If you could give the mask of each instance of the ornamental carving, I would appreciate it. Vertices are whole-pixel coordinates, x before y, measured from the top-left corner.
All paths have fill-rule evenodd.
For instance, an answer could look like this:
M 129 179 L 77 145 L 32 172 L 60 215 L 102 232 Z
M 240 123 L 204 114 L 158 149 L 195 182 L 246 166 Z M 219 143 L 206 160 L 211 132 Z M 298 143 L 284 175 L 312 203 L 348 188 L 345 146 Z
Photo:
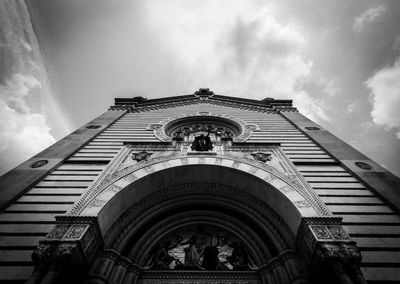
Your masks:
M 136 172 L 142 169 L 148 174 L 159 171 L 157 164 L 161 164 L 163 169 L 171 167 L 171 160 L 178 165 L 199 164 L 206 161 L 202 156 L 197 157 L 196 151 L 191 157 L 181 155 L 179 151 L 154 151 L 149 159 L 138 162 L 132 160 L 131 153 L 142 153 L 141 148 L 123 147 L 118 155 L 111 161 L 106 169 L 100 174 L 98 178 L 76 203 L 67 214 L 70 215 L 79 214 L 86 208 L 102 207 L 107 201 L 112 196 L 125 186 L 124 183 L 132 183 L 138 179 Z M 270 183 L 274 181 L 276 187 L 284 193 L 289 191 L 288 186 L 294 191 L 302 195 L 305 200 L 294 203 L 298 208 L 307 207 L 312 207 L 318 211 L 322 215 L 330 215 L 330 213 L 324 204 L 301 176 L 283 153 L 277 148 L 264 148 L 263 151 L 255 151 L 255 153 L 268 153 L 272 159 L 264 163 L 255 160 L 251 155 L 252 151 L 241 151 L 235 147 L 230 147 L 223 153 L 213 158 L 208 157 L 206 162 L 215 165 L 221 165 L 225 159 L 232 168 L 234 161 L 237 167 L 246 167 L 249 174 L 258 175 L 265 171 L 268 175 L 264 177 L 265 181 Z M 106 198 L 98 196 L 102 191 L 107 192 Z M 250 150 L 258 149 L 251 146 Z M 121 179 L 121 183 L 117 182 Z
M 59 224 L 61 225 L 57 225 L 47 236 L 48 239 L 58 239 L 62 238 L 70 226 L 66 224 Z
M 345 232 L 341 226 L 337 226 L 333 225 L 335 226 L 328 226 L 328 229 L 331 234 L 332 235 L 334 239 L 342 240 L 345 239 L 349 239 L 349 237 L 346 232 Z
M 255 153 L 252 153 L 251 156 L 253 156 L 254 159 L 263 163 L 267 163 L 266 162 L 271 160 L 272 159 L 271 154 L 259 152 Z
M 152 154 L 153 153 L 149 153 L 145 151 L 143 151 L 136 153 L 132 153 L 131 155 L 131 159 L 137 162 L 146 161 L 147 161 Z
M 88 226 L 89 225 L 73 225 L 68 232 L 65 237 L 67 239 L 76 239 L 80 238 L 85 230 Z
M 31 255 L 32 259 L 36 265 L 41 265 L 49 262 L 51 257 L 52 249 L 51 245 L 49 244 L 40 244 Z
M 327 226 L 317 225 L 315 226 L 311 226 L 312 229 L 318 239 L 331 239 L 331 237 L 326 227 Z
M 201 99 L 207 99 L 213 96 L 214 96 L 214 92 L 212 91 L 208 88 L 199 88 L 199 90 L 194 93 L 194 97 L 195 96 Z
M 240 271 L 253 270 L 257 269 L 248 249 L 243 242 L 231 233 L 218 227 L 210 225 L 189 225 L 168 234 L 157 244 L 153 248 L 147 260 L 146 268 L 156 270 L 217 270 L 221 271 L 228 270 L 236 270 Z
M 320 249 L 321 252 L 324 257 L 329 259 L 330 258 L 337 259 L 345 263 L 352 262 L 358 263 L 361 259 L 361 254 L 359 248 L 354 244 L 346 244 L 343 243 L 339 244 L 321 244 Z
M 259 127 L 255 124 L 249 124 L 238 118 L 226 115 L 214 114 L 207 112 L 200 112 L 198 113 L 181 115 L 165 119 L 158 123 L 153 123 L 148 125 L 147 130 L 152 130 L 154 134 L 160 141 L 169 142 L 173 140 L 182 141 L 193 141 L 195 136 L 202 134 L 207 134 L 210 130 L 210 136 L 211 140 L 221 141 L 226 140 L 232 140 L 235 142 L 243 142 L 250 138 L 254 131 L 259 131 Z
M 309 203 L 305 200 L 301 200 L 299 201 L 292 202 L 299 208 L 306 208 L 311 207 Z

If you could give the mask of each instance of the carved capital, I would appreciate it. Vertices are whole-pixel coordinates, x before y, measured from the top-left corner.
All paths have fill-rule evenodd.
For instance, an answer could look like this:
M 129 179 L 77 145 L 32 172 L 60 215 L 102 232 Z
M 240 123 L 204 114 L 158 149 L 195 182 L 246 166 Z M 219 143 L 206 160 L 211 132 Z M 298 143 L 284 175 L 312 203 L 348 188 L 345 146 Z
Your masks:
M 361 261 L 361 255 L 360 251 L 357 246 L 353 243 L 349 243 L 331 244 L 325 243 L 320 245 L 319 249 L 323 257 L 328 260 L 334 259 L 339 261 L 345 264 L 359 264 Z
M 31 257 L 35 265 L 36 269 L 41 270 L 46 269 L 44 268 L 48 267 L 51 262 L 52 256 L 52 252 L 54 248 L 53 245 L 49 244 L 40 244 L 31 255 Z
M 63 270 L 67 269 L 76 268 L 81 268 L 85 262 L 84 257 L 77 243 L 60 243 L 53 253 L 53 263 L 57 269 Z

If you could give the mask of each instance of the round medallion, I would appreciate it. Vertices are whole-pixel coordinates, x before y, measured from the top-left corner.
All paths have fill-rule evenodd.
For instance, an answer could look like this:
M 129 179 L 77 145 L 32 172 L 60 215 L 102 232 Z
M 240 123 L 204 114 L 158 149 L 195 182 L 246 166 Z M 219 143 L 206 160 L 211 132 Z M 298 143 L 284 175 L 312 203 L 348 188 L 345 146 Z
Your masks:
M 31 168 L 38 168 L 42 167 L 48 163 L 48 160 L 39 160 L 35 162 L 30 165 Z
M 355 165 L 360 168 L 366 170 L 371 170 L 372 168 L 372 166 L 366 163 L 362 162 L 355 162 Z
M 310 130 L 320 130 L 320 128 L 318 127 L 312 126 L 309 126 L 305 127 L 305 129 Z
M 85 127 L 88 129 L 96 129 L 101 127 L 101 125 L 89 125 Z

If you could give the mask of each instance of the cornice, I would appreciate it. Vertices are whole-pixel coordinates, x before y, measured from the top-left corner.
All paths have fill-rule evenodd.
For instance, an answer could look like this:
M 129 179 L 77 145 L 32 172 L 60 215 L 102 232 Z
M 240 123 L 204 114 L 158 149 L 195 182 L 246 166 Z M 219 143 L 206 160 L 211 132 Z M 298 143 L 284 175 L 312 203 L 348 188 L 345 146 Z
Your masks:
M 292 106 L 292 100 L 277 100 L 273 98 L 266 98 L 262 100 L 257 100 L 226 96 L 214 94 L 213 92 L 208 89 L 200 89 L 193 94 L 153 99 L 147 99 L 142 97 L 124 98 L 115 98 L 115 105 L 110 107 L 110 109 L 126 110 L 130 112 L 140 112 L 173 107 L 203 103 L 226 106 L 262 112 L 268 112 L 275 113 L 282 110 L 287 111 L 294 111 L 297 109 Z

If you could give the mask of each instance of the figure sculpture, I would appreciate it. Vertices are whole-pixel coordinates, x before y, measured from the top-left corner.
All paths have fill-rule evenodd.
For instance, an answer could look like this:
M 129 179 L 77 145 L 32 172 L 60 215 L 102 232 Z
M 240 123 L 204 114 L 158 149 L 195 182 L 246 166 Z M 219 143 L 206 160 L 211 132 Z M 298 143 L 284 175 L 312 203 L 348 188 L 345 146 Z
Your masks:
M 213 149 L 213 146 L 211 140 L 209 136 L 210 135 L 210 131 L 209 129 L 207 136 L 206 136 L 203 134 L 200 135 L 195 137 L 195 139 L 191 147 L 192 150 L 197 151 L 209 151 Z

